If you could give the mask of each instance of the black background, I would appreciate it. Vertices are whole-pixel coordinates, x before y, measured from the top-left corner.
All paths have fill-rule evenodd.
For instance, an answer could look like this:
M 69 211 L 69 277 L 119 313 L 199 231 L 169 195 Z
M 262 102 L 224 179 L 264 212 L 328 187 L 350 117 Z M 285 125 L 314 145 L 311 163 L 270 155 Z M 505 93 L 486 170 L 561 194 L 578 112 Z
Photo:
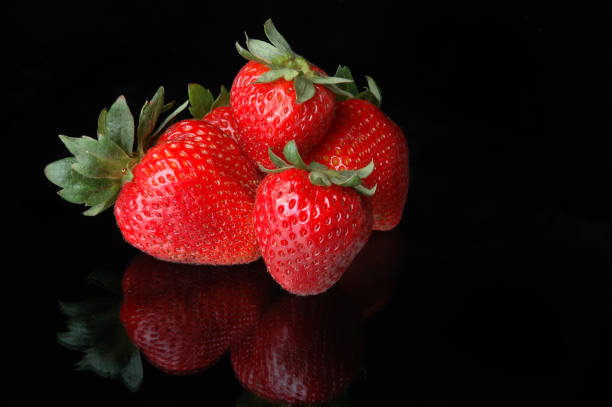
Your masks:
M 122 269 L 135 252 L 122 240 L 110 210 L 93 219 L 79 215 L 83 209 L 61 200 L 43 174 L 44 165 L 67 155 L 56 135 L 94 135 L 98 112 L 123 93 L 134 112 L 163 84 L 169 99 L 186 100 L 187 83 L 198 82 L 216 91 L 221 83 L 229 86 L 243 62 L 233 46 L 247 31 L 252 38 L 263 38 L 263 22 L 270 16 L 295 50 L 331 73 L 339 63 L 350 66 L 357 79 L 371 74 L 383 90 L 383 110 L 404 129 L 411 151 L 411 187 L 400 231 L 405 249 L 396 263 L 403 268 L 391 304 L 367 323 L 367 377 L 353 391 L 356 406 L 401 400 L 407 405 L 506 404 L 516 402 L 611 403 L 610 232 L 611 120 L 609 19 L 603 10 L 575 5 L 447 5 L 423 1 L 407 2 L 402 9 L 378 1 L 366 6 L 345 0 L 314 3 L 186 5 L 175 2 L 162 5 L 122 3 L 41 4 L 31 8 L 10 6 L 3 36 L 5 118 L 4 176 L 7 234 L 3 288 L 8 386 L 26 400 L 68 403 L 125 401 L 195 401 L 210 405 L 233 405 L 241 391 L 226 362 L 195 377 L 173 378 L 147 367 L 142 392 L 132 395 L 119 383 L 72 370 L 79 355 L 58 346 L 54 335 L 65 327 L 56 300 L 83 298 L 88 292 L 83 278 L 94 269 Z

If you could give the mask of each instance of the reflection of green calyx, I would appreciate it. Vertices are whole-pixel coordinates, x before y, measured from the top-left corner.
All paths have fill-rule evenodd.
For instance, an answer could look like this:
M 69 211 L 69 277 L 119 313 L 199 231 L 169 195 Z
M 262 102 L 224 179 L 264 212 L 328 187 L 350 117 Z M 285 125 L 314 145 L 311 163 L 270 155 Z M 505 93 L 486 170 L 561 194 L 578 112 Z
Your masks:
M 160 87 L 151 100 L 146 102 L 141 109 L 137 127 L 124 97 L 120 96 L 109 109 L 103 109 L 98 118 L 97 139 L 85 136 L 78 138 L 59 135 L 60 139 L 73 156 L 56 161 L 45 167 L 45 175 L 53 183 L 62 188 L 58 194 L 66 200 L 73 203 L 84 204 L 91 207 L 83 214 L 94 216 L 113 205 L 122 186 L 133 178 L 132 170 L 144 155 L 146 150 L 152 146 L 157 137 L 173 118 L 187 107 L 187 102 L 176 109 L 158 126 L 157 124 L 160 114 L 172 109 L 174 102 L 164 104 L 164 88 Z M 137 150 L 132 151 L 136 140 Z
M 270 147 L 268 151 L 270 161 L 278 168 L 272 169 L 267 169 L 260 164 L 258 168 L 267 173 L 277 173 L 292 168 L 301 169 L 309 172 L 309 179 L 314 185 L 325 186 L 337 185 L 343 187 L 351 187 L 360 193 L 367 196 L 372 196 L 376 190 L 376 186 L 369 189 L 362 185 L 362 180 L 368 177 L 374 169 L 374 162 L 372 161 L 366 166 L 358 170 L 346 170 L 338 171 L 330 169 L 326 166 L 317 162 L 313 162 L 307 165 L 305 164 L 300 155 L 295 141 L 291 140 L 285 146 L 283 150 L 284 159 L 276 155 Z
M 92 371 L 100 376 L 110 378 L 120 378 L 130 390 L 135 391 L 140 388 L 143 378 L 143 368 L 139 351 L 129 338 L 120 320 L 121 293 L 121 284 L 120 277 L 110 273 L 92 273 L 89 280 L 105 288 L 110 289 L 108 295 L 72 303 L 60 302 L 60 309 L 66 318 L 67 331 L 58 333 L 57 339 L 60 344 L 70 350 L 82 351 L 84 355 L 76 365 L 76 369 Z
M 313 70 L 311 64 L 303 57 L 294 52 L 286 40 L 276 29 L 270 18 L 264 23 L 264 31 L 270 43 L 246 37 L 246 50 L 237 42 L 236 47 L 239 54 L 248 60 L 256 61 L 267 66 L 271 69 L 259 76 L 254 83 L 270 83 L 282 78 L 294 82 L 297 103 L 302 103 L 313 97 L 316 92 L 314 84 L 324 85 L 334 92 L 341 94 L 345 93 L 335 85 L 353 81 L 344 77 L 330 77 Z
M 353 80 L 352 74 L 350 70 L 347 66 L 338 66 L 335 76 L 336 77 L 344 78 L 350 80 L 350 82 L 338 84 L 337 86 L 343 93 L 342 94 L 338 93 L 339 99 L 344 100 L 352 98 L 360 99 L 368 101 L 380 108 L 382 101 L 382 95 L 380 89 L 372 77 L 366 75 L 366 80 L 368 85 L 364 90 L 360 92 Z
M 229 106 L 230 102 L 230 96 L 228 91 L 222 84 L 219 95 L 215 99 L 211 91 L 196 83 L 190 83 L 188 86 L 189 103 L 190 103 L 189 111 L 195 119 L 201 119 L 213 110 L 219 107 Z

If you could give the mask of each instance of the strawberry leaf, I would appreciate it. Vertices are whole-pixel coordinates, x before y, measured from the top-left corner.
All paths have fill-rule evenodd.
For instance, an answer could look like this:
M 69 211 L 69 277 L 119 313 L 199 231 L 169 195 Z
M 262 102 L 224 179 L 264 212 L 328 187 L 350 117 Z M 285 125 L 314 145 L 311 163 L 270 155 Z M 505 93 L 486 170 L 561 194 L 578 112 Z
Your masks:
M 98 119 L 98 121 L 97 134 L 107 136 L 108 132 L 106 123 L 107 113 L 108 111 L 105 107 L 100 113 Z
M 164 88 L 160 87 L 153 97 L 151 101 L 147 101 L 143 106 L 139 118 L 139 122 L 137 130 L 137 136 L 139 152 L 140 156 L 144 154 L 142 150 L 146 144 L 147 139 L 153 131 L 164 106 Z
M 380 88 L 378 86 L 372 77 L 366 75 L 366 79 L 368 83 L 368 89 L 370 92 L 374 97 L 377 102 L 377 106 L 380 106 L 382 102 L 382 96 Z
M 251 54 L 271 65 L 274 66 L 281 63 L 285 61 L 291 57 L 288 53 L 281 50 L 277 48 L 273 45 L 263 41 L 255 39 L 251 39 L 247 37 L 247 42 L 246 40 L 247 47 Z
M 361 184 L 361 179 L 358 173 L 355 172 L 348 176 L 339 175 L 341 176 L 330 176 L 330 177 L 335 184 L 344 187 L 354 187 Z
M 62 189 L 57 194 L 71 203 L 84 204 L 90 207 L 84 214 L 95 215 L 112 206 L 122 186 L 133 178 L 132 169 L 144 155 L 145 149 L 173 118 L 187 106 L 186 102 L 169 115 L 163 123 L 153 133 L 157 120 L 162 112 L 172 107 L 174 103 L 164 104 L 164 88 L 160 87 L 150 102 L 146 102 L 142 108 L 137 131 L 135 132 L 133 119 L 124 97 L 120 96 L 109 109 L 103 109 L 98 117 L 97 139 L 85 136 L 76 138 L 59 135 L 60 139 L 73 156 L 56 161 L 46 166 L 44 171 L 47 178 Z M 134 136 L 136 132 L 138 141 L 138 154 L 133 154 Z
M 239 54 L 244 58 L 248 60 L 255 61 L 256 61 L 265 65 L 267 65 L 267 61 L 265 61 L 257 57 L 247 50 L 242 47 L 239 43 L 240 42 L 235 42 L 235 46 Z
M 286 160 L 296 168 L 305 169 L 307 168 L 306 164 L 305 164 L 300 155 L 298 150 L 297 145 L 294 140 L 289 140 L 291 141 L 287 142 L 283 150 L 283 154 Z
M 126 154 L 131 154 L 134 142 L 134 119 L 128 107 L 124 96 L 120 96 L 113 104 L 105 115 L 106 117 L 106 130 L 105 134 L 123 150 Z
M 355 190 L 363 195 L 368 196 L 372 196 L 375 194 L 377 187 L 377 185 L 369 189 L 365 187 L 362 185 L 358 185 L 354 187 Z
M 289 44 L 283 36 L 278 31 L 274 25 L 271 19 L 268 19 L 264 24 L 264 31 L 266 36 L 275 47 L 288 54 L 294 54 Z
M 221 85 L 219 94 L 215 99 L 211 91 L 196 83 L 191 83 L 188 85 L 189 105 L 190 103 L 189 111 L 194 118 L 199 120 L 205 118 L 204 117 L 218 107 L 230 106 L 230 95 L 225 86 Z
M 363 186 L 362 180 L 370 175 L 374 169 L 374 162 L 372 161 L 366 166 L 358 170 L 346 170 L 338 171 L 331 169 L 324 165 L 314 161 L 307 165 L 305 164 L 300 155 L 295 140 L 290 140 L 285 146 L 283 150 L 284 159 L 274 154 L 270 147 L 268 150 L 270 161 L 278 168 L 274 169 L 268 169 L 259 164 L 258 165 L 261 170 L 266 173 L 278 173 L 290 168 L 304 170 L 309 173 L 309 179 L 312 184 L 319 186 L 327 187 L 333 185 L 353 188 L 358 192 L 367 196 L 372 196 L 376 190 L 376 186 L 370 189 Z
M 339 84 L 338 88 L 349 93 L 354 96 L 358 94 L 358 89 L 355 83 L 354 84 L 354 79 L 352 74 L 350 70 L 347 66 L 338 66 L 338 67 L 334 76 L 347 79 L 350 82 Z
M 161 113 L 165 113 L 171 110 L 175 104 L 175 101 L 171 101 L 163 105 L 161 112 Z
M 321 172 L 310 172 L 309 175 L 309 179 L 312 184 L 320 186 L 330 186 L 333 184 L 332 183 L 328 176 Z
M 382 102 L 382 95 L 380 89 L 372 77 L 366 75 L 366 79 L 368 83 L 368 87 L 363 91 L 355 96 L 356 98 L 368 101 L 378 107 L 380 107 Z
M 72 203 L 79 204 L 85 204 L 92 207 L 83 213 L 89 216 L 95 215 L 112 205 L 121 187 L 121 180 L 98 178 L 89 178 L 80 174 L 73 169 L 73 165 L 77 163 L 75 157 L 69 157 L 50 164 L 45 168 L 45 174 L 50 181 L 62 188 L 58 193 L 62 198 Z
M 224 87 L 226 86 L 221 85 L 219 94 L 215 100 L 214 101 L 211 107 L 211 111 L 219 107 L 223 107 L 230 106 L 230 94 L 226 88 Z
M 87 210 L 82 214 L 89 216 L 94 216 L 98 214 L 112 206 L 115 201 L 122 186 L 120 182 L 115 182 L 107 188 L 98 190 L 93 193 L 86 199 L 85 204 L 91 207 Z
M 330 89 L 338 95 L 340 100 L 344 100 L 352 98 L 362 99 L 368 101 L 378 107 L 380 107 L 382 102 L 382 94 L 380 89 L 372 77 L 366 75 L 366 80 L 368 85 L 364 91 L 359 92 L 357 87 L 353 81 L 353 77 L 350 69 L 346 66 L 338 66 L 334 77 L 340 77 L 352 81 L 352 83 L 341 83 L 330 86 Z
M 323 84 L 327 85 L 332 84 L 343 84 L 350 83 L 353 81 L 348 79 L 338 77 L 320 76 L 314 76 L 309 79 L 314 83 L 317 84 Z
M 130 157 L 115 143 L 108 137 L 101 135 L 98 140 L 85 136 L 79 138 L 75 138 L 64 136 L 60 136 L 61 140 L 67 148 L 76 158 L 76 162 L 72 167 L 75 171 L 84 176 L 91 178 L 107 178 L 120 179 L 123 175 L 123 169 L 127 167 Z
M 253 83 L 267 83 L 275 81 L 281 78 L 289 81 L 294 79 L 299 73 L 297 70 L 289 68 L 281 68 L 277 69 L 272 69 L 260 75 Z
M 239 54 L 248 60 L 256 61 L 267 66 L 271 69 L 261 75 L 254 83 L 269 83 L 282 78 L 288 81 L 293 81 L 296 92 L 296 102 L 299 104 L 307 101 L 314 96 L 316 92 L 315 83 L 323 85 L 344 99 L 354 97 L 346 90 L 338 86 L 351 82 L 353 78 L 322 76 L 315 71 L 309 61 L 294 52 L 287 41 L 276 29 L 271 19 L 267 19 L 264 25 L 264 31 L 270 43 L 263 41 L 249 38 L 245 33 L 247 49 L 244 49 L 237 41 L 236 48 Z
M 305 102 L 314 96 L 316 92 L 312 81 L 306 78 L 302 75 L 300 75 L 295 78 L 294 83 L 295 90 L 296 94 L 296 103 L 300 104 Z
M 273 152 L 271 148 L 269 148 L 268 151 L 268 155 L 270 160 L 274 165 L 280 169 L 290 168 L 292 166 L 289 164 L 280 157 Z
M 210 91 L 202 86 L 196 83 L 190 83 L 188 86 L 188 93 L 190 105 L 189 110 L 192 115 L 195 119 L 201 119 L 207 114 L 211 111 L 211 107 L 214 101 L 214 97 Z
M 358 174 L 360 178 L 364 179 L 366 178 L 373 172 L 374 168 L 374 162 L 372 159 L 368 165 L 356 171 Z
M 190 101 L 186 101 L 176 109 L 169 115 L 168 115 L 153 134 L 149 138 L 146 142 L 146 148 L 150 147 L 161 133 L 172 120 L 179 114 L 188 107 Z
M 116 180 L 110 179 L 105 179 L 89 178 L 82 175 L 75 171 L 72 167 L 76 162 L 75 157 L 68 157 L 52 163 L 46 166 L 45 170 L 45 174 L 48 179 L 56 185 L 62 188 L 58 193 L 62 198 L 72 203 L 79 204 L 85 203 L 89 198 L 92 195 L 103 189 L 111 188 L 114 183 L 121 183 Z

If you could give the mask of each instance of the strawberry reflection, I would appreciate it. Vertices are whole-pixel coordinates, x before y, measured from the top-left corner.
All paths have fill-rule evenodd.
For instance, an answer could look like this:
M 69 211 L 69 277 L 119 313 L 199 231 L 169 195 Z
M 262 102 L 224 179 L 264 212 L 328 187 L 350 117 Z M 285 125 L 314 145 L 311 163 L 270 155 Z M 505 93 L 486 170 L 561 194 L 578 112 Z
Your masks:
M 272 402 L 297 403 L 320 403 L 334 398 L 349 384 L 359 371 L 362 349 L 360 330 L 361 315 L 358 309 L 340 289 L 333 289 L 319 296 L 301 297 L 285 294 L 276 300 L 265 312 L 253 330 L 230 348 L 231 361 L 237 378 L 245 388 L 259 397 Z
M 161 370 L 171 374 L 190 374 L 204 370 L 219 359 L 229 347 L 231 343 L 245 333 L 257 320 L 270 296 L 272 284 L 260 262 L 248 266 L 230 267 L 213 267 L 181 265 L 159 261 L 147 256 L 140 256 L 131 263 L 123 277 L 123 299 L 120 316 L 127 333 L 134 343 L 151 363 Z
M 259 398 L 274 403 L 305 404 L 316 404 L 347 396 L 344 392 L 360 371 L 363 348 L 362 332 L 367 318 L 382 310 L 391 297 L 396 274 L 401 264 L 399 260 L 402 241 L 398 231 L 385 232 L 374 232 L 368 242 L 335 287 L 320 295 L 303 297 L 284 293 L 268 307 L 254 328 L 240 341 L 233 344 L 230 349 L 231 361 L 236 377 L 246 389 Z
M 60 302 L 60 308 L 67 318 L 67 331 L 57 335 L 60 344 L 70 349 L 84 351 L 84 356 L 76 367 L 81 370 L 90 370 L 104 377 L 121 378 L 128 388 L 134 391 L 140 389 L 143 377 L 141 355 L 154 366 L 168 374 L 185 375 L 205 371 L 222 357 L 228 350 L 231 344 L 252 328 L 268 303 L 274 289 L 274 284 L 267 274 L 263 263 L 258 262 L 243 266 L 219 267 L 175 264 L 161 261 L 145 255 L 138 255 L 127 267 L 122 277 L 111 272 L 92 275 L 92 280 L 107 289 L 106 295 L 73 303 Z
M 300 297 L 284 292 L 268 274 L 262 261 L 242 266 L 199 266 L 176 264 L 160 261 L 145 255 L 139 255 L 130 262 L 122 275 L 99 274 L 93 279 L 109 290 L 109 295 L 76 303 L 62 303 L 61 307 L 67 318 L 68 331 L 58 335 L 59 342 L 68 348 L 83 351 L 85 355 L 78 365 L 80 369 L 92 370 L 104 377 L 121 378 L 132 391 L 141 386 L 143 373 L 142 358 L 163 372 L 174 375 L 185 375 L 205 371 L 229 351 L 235 377 L 250 394 L 273 402 L 307 404 L 329 401 L 344 392 L 361 369 L 362 334 L 365 318 L 380 310 L 390 298 L 397 266 L 397 244 L 391 232 L 373 233 L 369 242 L 336 286 L 324 293 L 316 296 Z

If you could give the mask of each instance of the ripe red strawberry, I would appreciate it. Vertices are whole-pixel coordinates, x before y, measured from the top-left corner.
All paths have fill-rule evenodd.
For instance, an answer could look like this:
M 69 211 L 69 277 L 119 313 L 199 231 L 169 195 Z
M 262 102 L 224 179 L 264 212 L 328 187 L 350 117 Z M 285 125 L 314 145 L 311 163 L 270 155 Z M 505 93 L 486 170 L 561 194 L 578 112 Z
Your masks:
M 230 106 L 223 106 L 214 109 L 205 116 L 204 116 L 203 120 L 216 126 L 220 129 L 234 141 L 238 143 L 238 132 L 237 127 L 233 118 Z
M 336 290 L 331 290 L 322 295 L 310 297 L 300 297 L 285 295 L 277 300 L 266 310 L 254 329 L 241 340 L 230 347 L 230 355 L 232 364 L 236 377 L 246 389 L 263 399 L 277 403 L 321 403 L 333 399 L 350 384 L 360 369 L 362 353 L 362 341 L 360 327 L 361 320 L 357 308 L 352 306 L 349 300 Z
M 250 61 L 238 73 L 234 79 L 230 95 L 232 113 L 239 131 L 239 144 L 247 156 L 252 160 L 265 166 L 270 166 L 267 153 L 269 147 L 280 151 L 290 139 L 295 141 L 300 151 L 305 152 L 314 147 L 326 133 L 333 119 L 336 105 L 336 99 L 333 91 L 339 91 L 335 84 L 350 81 L 346 79 L 330 77 L 303 57 L 294 53 L 285 39 L 275 28 L 271 20 L 267 20 L 264 26 L 265 33 L 271 43 L 246 38 L 247 50 L 236 44 L 239 53 Z
M 166 263 L 142 254 L 129 264 L 123 278 L 123 290 L 124 298 L 121 306 L 120 317 L 128 335 L 151 364 L 168 373 L 183 375 L 201 371 L 211 366 L 227 351 L 232 343 L 242 338 L 255 324 L 269 300 L 272 284 L 261 263 L 224 269 L 207 266 L 195 266 Z
M 374 82 L 369 77 L 370 91 L 357 95 L 355 86 L 343 85 L 347 89 L 351 89 L 356 97 L 368 97 L 366 101 L 355 97 L 339 102 L 336 117 L 329 131 L 322 141 L 306 158 L 306 162 L 312 160 L 317 161 L 337 170 L 347 170 L 361 168 L 373 160 L 376 164 L 374 172 L 362 182 L 366 186 L 377 185 L 377 192 L 371 199 L 374 215 L 374 230 L 390 230 L 399 224 L 406 200 L 409 183 L 409 154 L 406 139 L 401 129 L 379 109 L 380 101 L 380 93 Z M 347 68 L 341 68 L 336 75 L 352 78 Z
M 217 127 L 200 120 L 184 120 L 169 127 L 156 144 L 145 152 L 146 148 L 163 127 L 153 132 L 155 121 L 163 109 L 163 87 L 154 98 L 143 107 L 137 131 L 139 151 L 132 153 L 134 138 L 134 121 L 122 96 L 108 111 L 103 111 L 99 119 L 98 139 L 60 137 L 75 157 L 63 159 L 47 166 L 46 175 L 53 182 L 63 188 L 59 195 L 72 202 L 85 203 L 93 207 L 85 213 L 92 216 L 114 204 L 117 223 L 126 241 L 142 251 L 163 260 L 195 264 L 239 264 L 253 261 L 260 257 L 252 225 L 252 210 L 257 186 L 261 178 L 260 174 L 250 161 L 240 152 L 236 144 Z
M 209 90 L 198 84 L 191 83 L 188 89 L 190 105 L 190 111 L 195 119 L 200 119 L 216 126 L 236 142 L 238 141 L 238 132 L 229 103 L 229 93 L 225 87 L 221 85 L 221 91 L 215 100 L 212 94 Z
M 361 178 L 368 176 L 373 165 L 358 171 L 335 172 L 320 165 L 305 166 L 297 151 L 296 144 L 291 140 L 283 150 L 287 163 L 270 151 L 270 158 L 279 168 L 264 178 L 257 191 L 253 216 L 256 235 L 264 260 L 271 275 L 285 290 L 298 295 L 310 295 L 324 292 L 335 284 L 370 237 L 373 219 L 371 206 L 368 200 L 357 191 L 371 195 L 375 190 L 367 190 L 360 184 Z

